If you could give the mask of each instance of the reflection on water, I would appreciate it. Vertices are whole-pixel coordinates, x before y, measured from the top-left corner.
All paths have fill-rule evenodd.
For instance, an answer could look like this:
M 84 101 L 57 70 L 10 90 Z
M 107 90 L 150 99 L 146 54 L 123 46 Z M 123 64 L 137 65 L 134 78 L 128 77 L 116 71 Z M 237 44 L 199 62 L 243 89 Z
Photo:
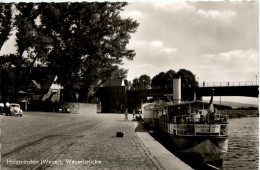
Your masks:
M 259 156 L 258 157 L 259 150 L 258 146 L 259 142 L 258 136 L 259 132 L 258 124 L 259 122 L 258 117 L 246 117 L 248 118 L 230 119 L 229 121 L 230 125 L 229 126 L 229 145 L 228 152 L 225 157 L 224 160 L 224 165 L 225 169 L 253 169 L 258 170 Z

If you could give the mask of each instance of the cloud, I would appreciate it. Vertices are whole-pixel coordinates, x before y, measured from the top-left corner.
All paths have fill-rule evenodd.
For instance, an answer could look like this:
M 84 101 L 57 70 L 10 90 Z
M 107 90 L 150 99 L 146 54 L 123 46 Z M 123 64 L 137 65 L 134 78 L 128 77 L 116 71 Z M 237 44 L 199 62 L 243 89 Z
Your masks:
M 250 60 L 254 63 L 257 63 L 258 57 L 258 53 L 257 51 L 252 49 L 245 50 L 237 49 L 239 50 L 234 50 L 226 52 L 224 52 L 217 54 L 206 54 L 205 53 L 204 58 L 210 58 L 210 60 L 221 62 L 224 62 L 233 61 L 228 64 L 237 63 L 238 60 L 246 62 L 246 61 Z
M 163 44 L 162 41 L 153 41 L 149 44 L 153 47 L 162 47 Z
M 234 50 L 217 54 L 206 54 L 200 58 L 199 57 L 200 66 L 199 64 L 199 69 L 201 69 L 201 73 L 204 70 L 210 70 L 216 74 L 224 76 L 228 76 L 233 75 L 234 77 L 238 77 L 244 75 L 249 75 L 253 76 L 257 73 L 258 69 L 258 53 L 257 51 L 252 49 L 245 50 L 237 49 L 239 50 Z
M 156 2 L 155 4 L 154 2 L 154 7 L 156 10 L 160 10 L 174 12 L 178 11 L 187 12 L 193 12 L 195 9 L 195 7 L 188 4 L 189 3 L 183 2 Z
M 167 48 L 163 48 L 162 51 L 166 53 L 171 53 L 179 51 L 175 48 L 171 48 L 165 47 Z
M 150 45 L 152 48 L 156 48 L 154 52 L 155 52 L 154 54 L 161 54 L 163 53 L 168 54 L 179 51 L 175 48 L 167 47 L 165 47 L 162 41 L 159 41 L 155 40 L 157 41 L 152 41 L 150 44 Z
M 170 69 L 176 70 L 183 68 L 190 70 L 203 80 L 221 81 L 222 77 L 231 81 L 230 79 L 236 80 L 245 79 L 257 73 L 258 67 L 258 2 L 166 2 L 136 2 L 126 7 L 126 11 L 139 11 L 142 13 L 141 18 L 137 20 L 140 24 L 135 34 L 132 34 L 129 46 L 136 51 L 136 56 L 132 62 L 139 65 L 144 64 L 152 65 L 154 67 L 134 67 L 129 69 L 129 77 L 138 77 L 144 73 L 151 75 L 155 75 L 162 71 L 167 71 Z
M 131 67 L 140 68 L 152 68 L 155 67 L 151 64 L 131 64 Z
M 124 18 L 129 18 L 129 17 L 134 19 L 138 19 L 136 20 L 143 18 L 144 16 L 144 15 L 141 11 L 137 10 L 133 10 L 129 11 L 123 11 L 119 14 Z
M 235 17 L 236 16 L 236 12 L 234 11 L 229 10 L 225 11 L 209 10 L 207 11 L 199 9 L 197 12 L 200 16 L 211 19 L 219 19 L 223 20 L 224 19 L 226 20 L 231 17 Z
M 145 41 L 135 39 L 131 39 L 130 42 L 130 44 L 128 44 L 129 48 L 135 48 L 133 49 L 138 48 L 142 48 L 146 46 L 147 46 L 148 43 Z

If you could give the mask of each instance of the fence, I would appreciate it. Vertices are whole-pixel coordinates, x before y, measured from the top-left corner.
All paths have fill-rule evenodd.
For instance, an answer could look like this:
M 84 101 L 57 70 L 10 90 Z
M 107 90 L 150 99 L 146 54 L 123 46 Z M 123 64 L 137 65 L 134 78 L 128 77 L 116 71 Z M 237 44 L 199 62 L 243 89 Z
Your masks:
M 257 81 L 242 81 L 240 82 L 208 82 L 210 83 L 202 82 L 204 83 L 199 83 L 199 87 L 221 87 L 236 86 L 258 86 L 259 84 L 259 82 Z

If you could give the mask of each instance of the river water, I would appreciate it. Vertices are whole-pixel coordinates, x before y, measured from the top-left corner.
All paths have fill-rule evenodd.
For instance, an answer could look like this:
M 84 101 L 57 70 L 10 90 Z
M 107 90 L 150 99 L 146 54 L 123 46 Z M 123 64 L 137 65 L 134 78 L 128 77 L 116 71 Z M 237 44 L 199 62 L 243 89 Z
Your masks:
M 258 170 L 259 165 L 259 137 L 258 139 L 259 133 L 259 118 L 257 117 L 247 117 L 245 118 L 229 119 L 229 144 L 228 151 L 224 159 L 224 168 L 227 170 L 232 169 L 236 169 L 236 170 L 240 169 L 242 170 L 247 169 Z
M 246 118 L 241 118 L 229 119 L 229 142 L 228 151 L 225 156 L 223 160 L 217 167 L 222 170 L 248 170 L 246 169 L 258 170 L 259 165 L 259 141 L 258 137 L 259 131 L 259 117 L 244 117 Z M 164 137 L 164 136 L 159 133 L 152 133 L 151 135 L 162 144 L 169 150 L 178 157 L 189 165 L 196 170 L 207 169 L 215 169 L 213 168 L 209 168 L 202 163 L 200 159 L 194 162 L 194 156 L 192 155 L 188 158 L 186 154 L 185 157 L 183 157 L 172 150 L 171 146 Z

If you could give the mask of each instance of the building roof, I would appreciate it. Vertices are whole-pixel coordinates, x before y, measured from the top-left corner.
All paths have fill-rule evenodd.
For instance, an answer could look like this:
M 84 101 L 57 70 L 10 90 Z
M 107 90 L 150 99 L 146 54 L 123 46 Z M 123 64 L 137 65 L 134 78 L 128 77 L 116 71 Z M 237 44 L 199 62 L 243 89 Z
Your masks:
M 125 86 L 124 79 L 122 78 L 116 78 L 111 80 L 104 86 L 106 87 L 110 87 L 113 86 L 111 87 L 118 86 Z

